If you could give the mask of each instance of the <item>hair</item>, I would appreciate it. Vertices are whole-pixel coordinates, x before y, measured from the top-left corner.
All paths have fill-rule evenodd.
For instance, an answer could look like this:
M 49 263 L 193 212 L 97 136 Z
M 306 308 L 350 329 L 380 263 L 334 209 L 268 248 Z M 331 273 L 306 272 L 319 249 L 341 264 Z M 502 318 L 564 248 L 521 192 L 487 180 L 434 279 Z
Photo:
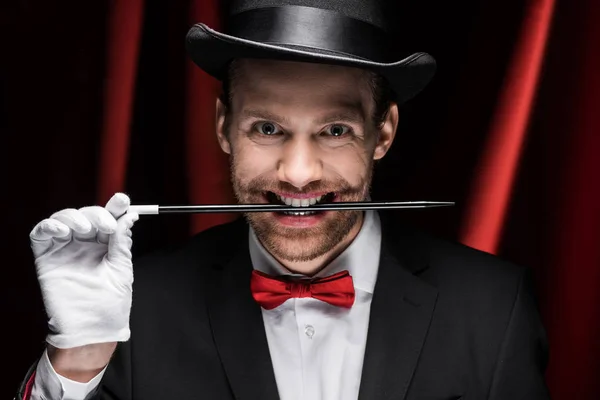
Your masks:
M 394 93 L 387 79 L 381 75 L 369 70 L 364 70 L 366 79 L 371 91 L 375 106 L 372 116 L 372 121 L 376 127 L 380 127 L 384 122 L 391 104 L 394 100 Z M 220 95 L 220 99 L 228 113 L 232 100 L 235 80 L 239 77 L 239 63 L 234 59 L 228 66 L 222 81 L 222 91 Z

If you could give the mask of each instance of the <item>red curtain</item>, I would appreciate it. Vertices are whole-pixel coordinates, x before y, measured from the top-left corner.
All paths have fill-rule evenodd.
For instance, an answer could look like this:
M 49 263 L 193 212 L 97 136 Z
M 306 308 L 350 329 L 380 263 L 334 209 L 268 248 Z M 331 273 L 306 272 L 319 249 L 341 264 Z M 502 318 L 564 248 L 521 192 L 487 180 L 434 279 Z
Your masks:
M 550 257 L 548 287 L 544 307 L 548 322 L 550 337 L 554 345 L 553 360 L 549 372 L 549 382 L 557 398 L 589 398 L 598 397 L 600 393 L 600 184 L 600 118 L 598 112 L 600 101 L 600 53 L 598 45 L 600 38 L 600 8 L 595 1 L 577 3 L 579 21 L 578 28 L 573 31 L 570 46 L 576 47 L 577 51 L 573 59 L 563 61 L 572 68 L 569 74 L 563 76 L 573 87 L 568 99 L 568 109 L 563 111 L 567 120 L 564 133 L 569 139 L 565 141 L 563 169 L 557 179 L 557 195 L 560 206 L 548 246 Z
M 532 0 L 528 2 L 520 33 L 517 38 L 503 85 L 483 150 L 477 173 L 474 178 L 472 191 L 463 223 L 462 241 L 468 245 L 492 253 L 497 253 L 502 234 L 502 230 L 512 190 L 526 136 L 529 119 L 533 106 L 554 7 L 554 0 Z
M 136 76 L 136 72 L 138 68 L 139 45 L 142 32 L 143 0 L 131 0 L 114 2 L 108 13 L 106 59 L 106 76 L 105 85 L 103 126 L 100 139 L 101 140 L 98 181 L 99 203 L 104 203 L 116 192 L 125 190 L 127 165 L 130 137 L 129 132 L 132 121 Z
M 538 286 L 540 307 L 550 340 L 550 362 L 547 378 L 554 399 L 597 399 L 600 394 L 600 188 L 600 120 L 596 108 L 600 101 L 600 7 L 595 0 L 566 1 L 530 0 L 523 2 L 467 2 L 461 5 L 442 4 L 434 14 L 428 8 L 430 28 L 412 38 L 432 46 L 440 69 L 430 88 L 404 109 L 395 157 L 379 175 L 378 194 L 384 197 L 457 201 L 457 208 L 407 216 L 414 223 L 464 243 L 533 268 Z M 220 85 L 186 59 L 182 42 L 189 25 L 200 20 L 215 28 L 221 27 L 222 3 L 216 0 L 184 0 L 159 10 L 153 2 L 136 1 L 90 2 L 17 2 L 0 12 L 3 36 L 8 39 L 4 54 L 12 55 L 0 67 L 4 95 L 0 118 L 4 141 L 2 163 L 5 186 L 12 195 L 3 198 L 7 226 L 12 229 L 2 242 L 10 282 L 3 296 L 2 319 L 25 330 L 8 331 L 9 358 L 15 360 L 10 385 L 3 385 L 7 399 L 31 361 L 39 354 L 46 325 L 26 239 L 34 223 L 61 208 L 104 203 L 116 190 L 131 193 L 134 202 L 175 200 L 184 203 L 232 203 L 226 156 L 220 151 L 214 133 L 214 103 Z M 143 222 L 135 240 L 150 249 L 157 241 L 186 236 L 233 218 L 217 214 Z M 402 161 L 413 166 L 408 179 L 403 177 Z M 428 151 L 412 151 L 417 145 L 427 145 Z M 169 117 L 161 117 L 161 109 L 169 110 Z
M 225 154 L 221 151 L 214 134 L 215 128 L 215 99 L 219 92 L 220 84 L 188 60 L 187 65 L 187 71 L 188 83 L 187 88 L 186 121 L 188 179 L 190 194 L 189 199 L 192 204 L 227 204 L 233 202 L 229 187 L 228 161 Z M 199 0 L 192 0 L 191 5 L 189 25 L 201 21 L 216 29 L 220 28 L 220 15 L 218 5 L 214 2 Z M 214 225 L 225 222 L 233 217 L 224 214 L 192 215 L 191 228 L 191 233 L 197 232 Z
M 109 12 L 107 34 L 108 38 L 104 112 L 98 181 L 99 203 L 105 203 L 116 191 L 126 191 L 127 166 L 129 143 L 129 131 L 132 123 L 134 94 L 144 7 L 144 0 L 114 2 Z M 208 204 L 231 203 L 233 199 L 228 189 L 229 181 L 227 158 L 221 151 L 215 136 L 207 133 L 214 131 L 215 121 L 215 99 L 219 92 L 220 87 L 218 82 L 188 61 L 186 65 L 187 82 L 186 87 L 185 142 L 185 158 L 187 167 L 188 199 L 191 204 Z M 220 17 L 218 3 L 199 0 L 192 0 L 189 5 L 189 25 L 201 21 L 216 29 L 219 29 Z M 228 221 L 232 216 L 223 214 L 191 215 L 190 227 L 192 233 L 198 232 L 214 225 Z
M 517 38 L 483 149 L 473 180 L 460 238 L 466 244 L 495 254 L 502 253 L 502 242 L 510 240 L 504 237 L 507 215 L 511 210 L 511 202 L 519 202 L 514 198 L 513 187 L 519 173 L 528 133 L 541 129 L 547 141 L 561 140 L 560 158 L 553 161 L 562 169 L 553 177 L 539 175 L 533 179 L 551 179 L 553 188 L 550 196 L 556 197 L 551 230 L 544 248 L 547 265 L 538 267 L 542 297 L 541 306 L 550 338 L 551 354 L 547 379 L 554 399 L 591 399 L 600 397 L 600 200 L 600 182 L 597 177 L 600 172 L 600 120 L 596 111 L 600 100 L 600 46 L 600 6 L 592 1 L 563 4 L 561 11 L 568 14 L 569 26 L 576 29 L 561 37 L 563 26 L 556 26 L 552 37 L 551 32 L 555 4 L 553 0 L 529 0 L 526 5 L 520 32 Z M 569 95 L 566 106 L 552 114 L 545 103 L 536 110 L 536 97 L 542 90 L 539 85 L 553 86 L 552 78 L 567 81 L 573 93 L 545 89 L 544 94 L 557 97 Z M 540 78 L 544 65 L 544 50 L 549 46 L 570 46 L 576 49 L 560 61 L 561 75 L 555 76 L 554 66 L 549 66 L 545 80 Z M 532 115 L 542 112 L 545 124 L 531 125 Z M 565 19 L 556 19 L 556 23 L 566 23 Z M 537 204 L 542 209 L 549 204 Z

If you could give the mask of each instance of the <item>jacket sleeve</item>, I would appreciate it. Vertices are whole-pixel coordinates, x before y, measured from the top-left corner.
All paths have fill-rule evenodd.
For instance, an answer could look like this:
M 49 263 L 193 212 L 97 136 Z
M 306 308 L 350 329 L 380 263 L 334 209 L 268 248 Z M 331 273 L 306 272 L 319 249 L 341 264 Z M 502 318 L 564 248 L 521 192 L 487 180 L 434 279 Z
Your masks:
M 542 324 L 535 299 L 530 271 L 528 269 L 523 275 L 518 288 L 511 315 L 500 350 L 490 388 L 489 400 L 545 400 L 550 398 L 544 377 L 548 359 L 548 346 L 545 329 Z
M 29 369 L 26 374 L 25 377 L 17 389 L 17 392 L 13 399 L 14 400 L 30 400 L 31 390 L 34 382 L 35 376 L 36 367 L 38 362 L 36 361 Z

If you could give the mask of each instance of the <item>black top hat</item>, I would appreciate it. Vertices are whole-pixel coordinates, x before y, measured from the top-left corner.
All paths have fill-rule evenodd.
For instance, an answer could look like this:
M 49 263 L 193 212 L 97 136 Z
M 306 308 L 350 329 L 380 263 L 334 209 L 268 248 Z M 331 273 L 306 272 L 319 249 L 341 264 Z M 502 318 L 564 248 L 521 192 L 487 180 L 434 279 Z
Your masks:
M 359 67 L 371 70 L 386 78 L 394 92 L 396 101 L 400 104 L 410 99 L 423 89 L 435 74 L 435 59 L 427 53 L 416 53 L 398 61 L 398 56 L 394 54 L 386 28 L 391 23 L 385 9 L 385 0 L 234 0 L 226 24 L 226 33 L 218 32 L 201 23 L 194 25 L 187 34 L 186 46 L 191 59 L 202 69 L 218 79 L 223 79 L 228 63 L 235 58 L 260 58 L 315 62 Z

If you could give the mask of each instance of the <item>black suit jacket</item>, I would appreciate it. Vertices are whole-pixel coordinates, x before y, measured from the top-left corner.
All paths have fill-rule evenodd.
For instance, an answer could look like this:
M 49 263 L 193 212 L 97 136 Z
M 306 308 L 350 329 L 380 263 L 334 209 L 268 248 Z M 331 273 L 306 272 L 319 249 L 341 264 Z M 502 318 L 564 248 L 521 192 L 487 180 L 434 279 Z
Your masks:
M 491 255 L 454 243 L 446 242 L 411 229 L 386 225 L 386 217 L 382 215 L 382 247 L 379 273 L 373 297 L 359 399 L 363 400 L 406 399 L 448 400 L 452 399 L 533 400 L 550 398 L 543 379 L 548 353 L 545 332 L 540 321 L 528 271 Z M 248 248 L 248 225 L 242 219 L 200 233 L 182 247 L 136 260 L 131 323 L 132 337 L 127 343 L 120 343 L 94 398 L 104 400 L 238 399 L 249 400 L 279 399 L 260 309 L 251 296 L 248 283 L 252 269 Z

